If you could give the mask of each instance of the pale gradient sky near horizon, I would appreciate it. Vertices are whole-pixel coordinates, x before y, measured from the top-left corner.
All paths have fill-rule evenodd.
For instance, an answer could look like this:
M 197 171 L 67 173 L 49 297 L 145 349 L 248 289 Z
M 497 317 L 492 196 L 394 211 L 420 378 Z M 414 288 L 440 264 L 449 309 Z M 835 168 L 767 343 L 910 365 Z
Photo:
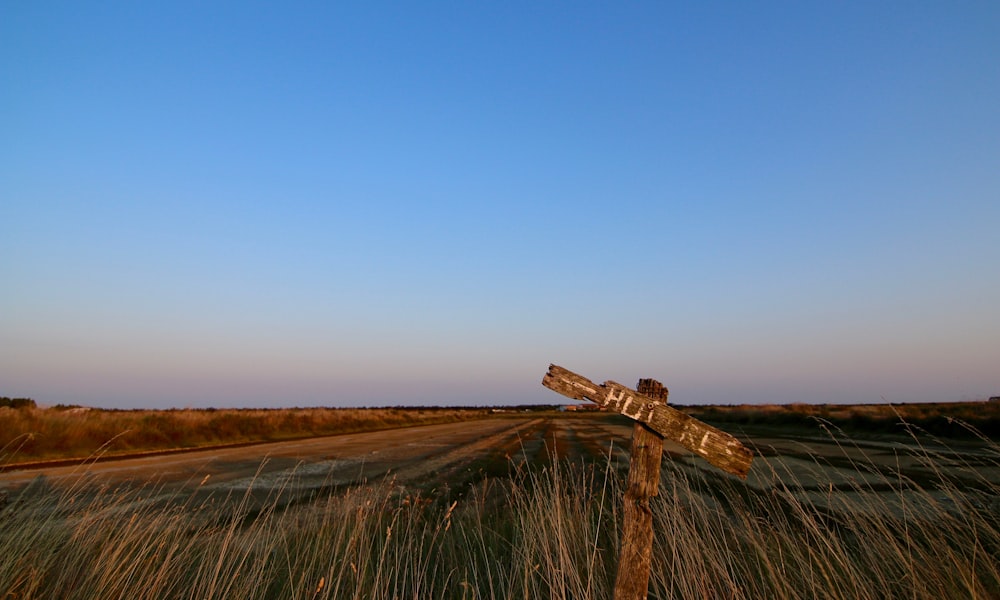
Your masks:
M 562 399 L 539 384 L 550 362 L 598 380 L 662 379 L 675 403 L 953 401 L 1000 395 L 1000 2 L 683 2 L 344 3 L 172 2 L 4 2 L 0 14 L 0 396 L 29 396 L 40 402 L 123 408 L 559 403 Z

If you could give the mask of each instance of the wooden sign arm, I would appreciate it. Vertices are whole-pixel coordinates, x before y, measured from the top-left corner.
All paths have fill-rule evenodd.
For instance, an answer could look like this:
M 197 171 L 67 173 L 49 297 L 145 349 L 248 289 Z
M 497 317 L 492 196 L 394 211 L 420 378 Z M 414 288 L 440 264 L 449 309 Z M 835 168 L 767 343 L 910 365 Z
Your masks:
M 591 401 L 599 405 L 621 413 L 645 424 L 664 437 L 675 441 L 687 449 L 701 456 L 720 469 L 745 479 L 752 461 L 753 453 L 732 436 L 671 407 L 665 403 L 643 395 L 613 381 L 608 381 L 600 385 L 559 366 L 551 365 L 542 382 L 544 386 L 570 398 Z

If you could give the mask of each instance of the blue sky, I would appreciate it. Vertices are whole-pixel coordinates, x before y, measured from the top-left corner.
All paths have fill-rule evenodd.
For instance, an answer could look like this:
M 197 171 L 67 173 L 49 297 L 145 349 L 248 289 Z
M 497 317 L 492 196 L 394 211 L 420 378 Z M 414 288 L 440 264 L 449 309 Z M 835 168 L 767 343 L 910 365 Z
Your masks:
M 677 403 L 949 401 L 1000 395 L 1000 5 L 994 2 L 596 3 L 200 3 L 196 2 L 40 2 L 3 4 L 0 19 L 0 395 L 109 407 L 559 403 L 539 382 L 551 362 L 600 381 L 658 377 Z

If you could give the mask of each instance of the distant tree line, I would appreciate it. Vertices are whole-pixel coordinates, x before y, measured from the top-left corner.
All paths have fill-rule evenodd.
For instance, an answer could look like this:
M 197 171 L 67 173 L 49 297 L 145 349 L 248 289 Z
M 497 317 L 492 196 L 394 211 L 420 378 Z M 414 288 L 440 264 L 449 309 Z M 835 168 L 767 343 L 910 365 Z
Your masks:
M 18 398 L 0 397 L 0 407 L 8 407 L 16 409 L 29 408 L 37 408 L 37 404 L 33 399 L 27 398 Z

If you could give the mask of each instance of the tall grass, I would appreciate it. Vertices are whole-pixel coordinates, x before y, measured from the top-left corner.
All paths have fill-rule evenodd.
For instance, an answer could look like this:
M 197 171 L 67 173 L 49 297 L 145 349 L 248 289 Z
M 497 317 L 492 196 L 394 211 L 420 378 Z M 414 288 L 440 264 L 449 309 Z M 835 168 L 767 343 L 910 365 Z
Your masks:
M 557 461 L 536 469 L 516 464 L 513 477 L 483 480 L 466 489 L 417 494 L 389 479 L 313 498 L 312 502 L 283 509 L 282 497 L 294 491 L 294 477 L 261 502 L 247 493 L 206 498 L 195 493 L 165 501 L 157 488 L 48 489 L 42 480 L 11 497 L 0 513 L 0 598 L 343 598 L 556 599 L 611 598 L 617 553 L 624 471 L 610 456 L 604 464 L 587 465 Z M 807 455 L 759 457 L 747 483 L 718 474 L 685 459 L 665 461 L 660 494 L 652 503 L 656 531 L 650 598 L 928 598 L 1000 598 L 1000 484 L 1000 447 L 990 442 L 980 455 L 963 457 L 943 450 L 900 452 L 898 466 L 890 468 L 847 440 L 837 461 Z

